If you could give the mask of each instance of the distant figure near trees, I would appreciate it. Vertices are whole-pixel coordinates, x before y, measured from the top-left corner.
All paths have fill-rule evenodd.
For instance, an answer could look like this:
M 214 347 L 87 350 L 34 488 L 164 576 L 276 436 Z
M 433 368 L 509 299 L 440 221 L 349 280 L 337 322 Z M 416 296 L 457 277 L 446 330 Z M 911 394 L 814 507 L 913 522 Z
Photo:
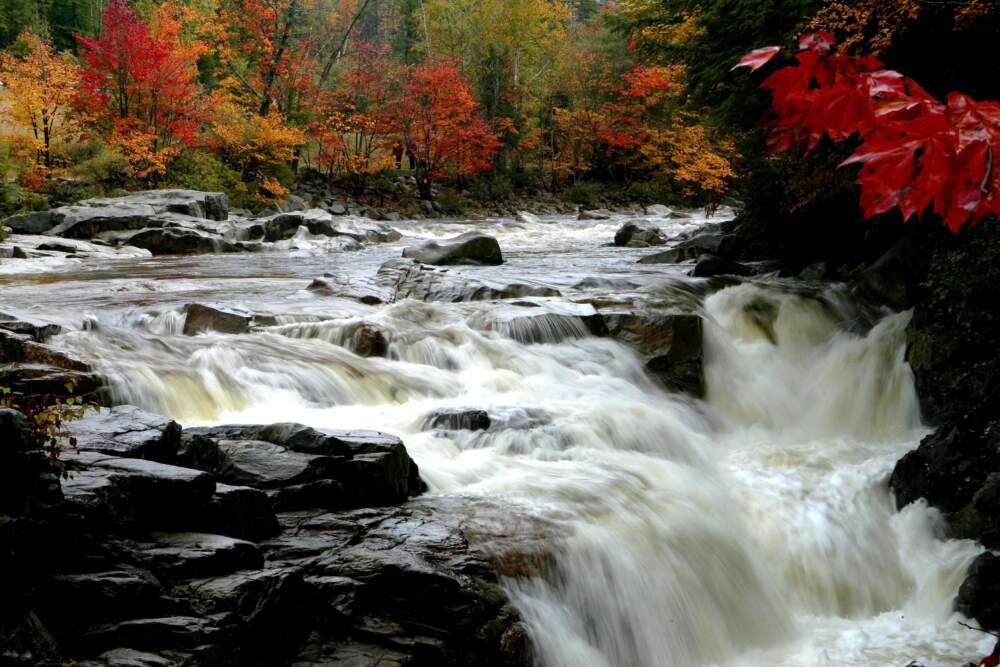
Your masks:
M 394 143 L 392 150 L 395 159 L 396 169 L 399 170 L 402 168 L 402 160 L 404 152 L 404 147 L 402 141 L 398 141 Z
M 416 157 L 415 150 L 411 143 L 406 146 L 406 155 L 408 159 L 409 169 L 412 171 L 416 169 Z

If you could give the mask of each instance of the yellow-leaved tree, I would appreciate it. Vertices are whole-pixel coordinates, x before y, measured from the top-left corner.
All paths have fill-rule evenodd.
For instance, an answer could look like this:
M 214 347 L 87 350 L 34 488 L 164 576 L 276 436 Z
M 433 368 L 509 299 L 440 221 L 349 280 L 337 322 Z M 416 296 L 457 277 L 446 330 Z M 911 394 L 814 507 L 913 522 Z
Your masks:
M 52 168 L 52 149 L 55 143 L 75 136 L 79 130 L 71 114 L 71 105 L 79 79 L 79 68 L 71 55 L 54 51 L 49 43 L 33 32 L 24 32 L 9 50 L 0 54 L 0 77 L 10 105 L 11 126 L 6 137 L 20 154 L 34 160 L 36 167 Z

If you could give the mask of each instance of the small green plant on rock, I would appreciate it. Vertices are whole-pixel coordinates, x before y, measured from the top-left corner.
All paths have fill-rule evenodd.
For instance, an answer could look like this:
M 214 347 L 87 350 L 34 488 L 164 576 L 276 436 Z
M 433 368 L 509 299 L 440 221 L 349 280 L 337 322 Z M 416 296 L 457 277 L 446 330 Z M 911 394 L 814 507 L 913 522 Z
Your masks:
M 97 409 L 97 406 L 84 401 L 82 397 L 72 395 L 76 388 L 71 381 L 65 385 L 67 397 L 25 397 L 22 393 L 12 391 L 6 387 L 0 387 L 0 406 L 17 410 L 26 416 L 33 431 L 38 435 L 54 473 L 63 478 L 68 478 L 72 471 L 71 466 L 60 456 L 68 448 L 76 450 L 77 440 L 68 428 L 68 424 L 83 417 L 89 409 Z

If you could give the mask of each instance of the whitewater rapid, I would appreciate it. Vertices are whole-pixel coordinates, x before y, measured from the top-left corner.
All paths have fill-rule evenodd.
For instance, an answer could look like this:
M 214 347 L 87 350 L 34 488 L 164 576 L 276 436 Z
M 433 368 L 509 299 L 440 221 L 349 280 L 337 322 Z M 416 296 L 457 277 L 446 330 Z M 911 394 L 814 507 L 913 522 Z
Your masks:
M 72 315 L 53 299 L 18 297 L 38 283 L 27 277 L 6 293 L 25 310 L 73 325 L 57 342 L 93 362 L 110 378 L 116 399 L 169 415 L 185 425 L 297 421 L 319 428 L 366 428 L 402 436 L 432 494 L 490 499 L 558 526 L 551 568 L 537 576 L 504 582 L 527 623 L 541 664 L 553 667 L 831 666 L 900 667 L 915 659 L 927 667 L 956 666 L 989 652 L 990 640 L 961 626 L 951 602 L 978 547 L 968 541 L 940 541 L 940 517 L 920 502 L 897 513 L 886 483 L 895 461 L 925 434 L 904 350 L 905 313 L 870 317 L 839 290 L 766 279 L 713 291 L 703 302 L 707 393 L 703 401 L 665 392 L 649 378 L 636 351 L 610 339 L 593 337 L 572 315 L 582 302 L 642 302 L 684 279 L 682 267 L 634 265 L 641 251 L 604 247 L 620 220 L 599 223 L 556 219 L 478 223 L 405 223 L 407 237 L 438 238 L 487 224 L 509 254 L 505 267 L 474 269 L 493 278 L 514 276 L 558 287 L 569 297 L 518 306 L 488 303 L 426 303 L 409 300 L 374 308 L 318 300 L 304 291 L 306 273 L 327 266 L 365 276 L 400 249 L 394 245 L 341 257 L 306 237 L 264 257 L 136 260 L 94 275 L 75 267 L 62 278 Z M 249 334 L 182 336 L 182 303 L 196 300 L 277 313 L 277 324 Z M 484 409 L 495 424 L 489 431 L 422 430 L 429 414 L 445 408 Z M 343 345 L 361 320 L 388 333 L 387 358 L 359 358 Z M 674 234 L 705 222 L 653 220 Z M 556 315 L 511 320 L 510 307 Z M 251 273 L 238 261 L 261 264 Z

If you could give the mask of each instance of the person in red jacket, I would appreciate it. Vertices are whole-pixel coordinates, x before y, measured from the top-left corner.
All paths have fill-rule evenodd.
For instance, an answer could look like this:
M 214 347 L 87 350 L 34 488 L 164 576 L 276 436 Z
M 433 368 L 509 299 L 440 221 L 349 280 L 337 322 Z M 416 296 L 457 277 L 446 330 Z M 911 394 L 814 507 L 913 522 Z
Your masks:
M 404 147 L 402 141 L 396 141 L 392 149 L 395 160 L 397 170 L 400 170 L 402 167 L 402 160 L 404 152 Z

